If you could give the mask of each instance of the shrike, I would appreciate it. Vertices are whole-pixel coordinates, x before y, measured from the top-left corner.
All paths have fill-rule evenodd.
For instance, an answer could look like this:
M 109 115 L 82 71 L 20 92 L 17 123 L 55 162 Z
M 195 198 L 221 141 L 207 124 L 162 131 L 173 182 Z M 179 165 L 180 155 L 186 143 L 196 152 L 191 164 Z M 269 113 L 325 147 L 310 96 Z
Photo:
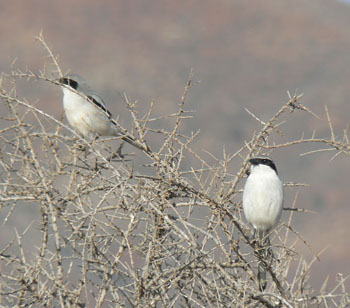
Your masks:
M 262 257 L 267 258 L 269 250 L 265 247 L 269 245 L 268 233 L 276 226 L 280 219 L 282 213 L 283 203 L 283 184 L 279 178 L 275 164 L 269 157 L 256 157 L 249 160 L 251 164 L 248 177 L 244 188 L 243 197 L 243 208 L 245 216 L 248 222 L 252 224 L 261 246 L 265 246 Z M 259 261 L 258 268 L 258 274 L 259 286 L 262 291 L 266 288 L 266 269 L 263 263 Z
M 63 104 L 66 116 L 69 123 L 80 135 L 89 141 L 93 141 L 100 136 L 121 136 L 123 140 L 142 150 L 144 150 L 141 146 L 136 143 L 133 137 L 126 135 L 112 118 L 111 114 L 107 109 L 102 99 L 88 84 L 81 76 L 74 74 L 70 74 L 59 79 L 63 92 Z

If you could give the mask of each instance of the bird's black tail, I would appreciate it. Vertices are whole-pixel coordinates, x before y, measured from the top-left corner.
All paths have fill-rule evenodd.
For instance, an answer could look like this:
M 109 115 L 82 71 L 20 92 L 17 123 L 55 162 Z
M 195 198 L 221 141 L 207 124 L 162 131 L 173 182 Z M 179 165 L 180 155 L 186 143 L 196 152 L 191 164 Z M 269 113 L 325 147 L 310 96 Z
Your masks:
M 137 140 L 132 136 L 127 133 L 127 131 L 120 127 L 120 125 L 114 120 L 110 118 L 110 120 L 115 126 L 115 132 L 114 136 L 121 136 L 121 139 L 126 142 L 130 144 L 149 155 L 151 155 L 151 150 L 145 142 L 143 143 L 137 142 Z
M 265 236 L 266 232 L 258 232 L 258 244 L 259 242 L 258 249 L 260 250 L 258 264 L 258 273 L 257 275 L 259 286 L 260 291 L 264 291 L 266 289 L 267 283 L 267 274 L 266 263 L 268 263 L 271 257 L 272 253 L 271 248 L 270 241 L 268 236 Z
M 152 153 L 151 152 L 151 151 L 147 144 L 142 144 L 136 141 L 132 136 L 126 135 L 122 135 L 122 140 L 132 145 L 142 151 L 148 154 Z
M 258 270 L 257 279 L 258 277 L 259 288 L 261 292 L 265 290 L 267 285 L 267 281 L 266 268 L 265 264 L 260 260 L 258 262 Z

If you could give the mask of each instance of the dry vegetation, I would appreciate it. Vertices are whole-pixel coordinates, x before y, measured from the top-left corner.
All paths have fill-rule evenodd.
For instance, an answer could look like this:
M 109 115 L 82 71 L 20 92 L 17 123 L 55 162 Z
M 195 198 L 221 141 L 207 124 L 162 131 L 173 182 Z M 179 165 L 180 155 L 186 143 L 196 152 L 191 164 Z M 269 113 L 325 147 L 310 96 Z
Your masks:
M 110 140 L 100 139 L 89 145 L 65 124 L 39 109 L 34 104 L 16 95 L 16 83 L 18 79 L 35 80 L 59 86 L 56 79 L 63 73 L 41 35 L 39 40 L 47 50 L 55 69 L 50 64 L 44 71 L 37 73 L 16 70 L 2 77 L 1 96 L 1 107 L 5 112 L 1 115 L 0 146 L 1 184 L 0 188 L 1 224 L 6 226 L 12 215 L 21 215 L 29 207 L 37 214 L 35 221 L 21 217 L 27 227 L 13 238 L 2 235 L 0 251 L 0 307 L 345 307 L 350 305 L 350 297 L 346 279 L 340 276 L 335 288 L 329 289 L 325 283 L 321 290 L 314 290 L 310 284 L 309 269 L 318 256 L 308 262 L 300 257 L 294 247 L 303 238 L 292 227 L 292 215 L 297 210 L 293 205 L 285 204 L 284 223 L 272 233 L 273 260 L 265 263 L 268 269 L 268 286 L 265 292 L 260 292 L 256 282 L 257 259 L 263 257 L 251 238 L 251 229 L 241 215 L 241 189 L 249 158 L 260 153 L 271 153 L 275 148 L 292 146 L 297 143 L 311 143 L 316 151 L 320 143 L 324 144 L 324 149 L 349 155 L 350 146 L 345 133 L 341 141 L 334 135 L 330 120 L 330 139 L 305 138 L 280 144 L 275 143 L 273 134 L 282 134 L 283 122 L 290 120 L 298 112 L 308 112 L 311 118 L 314 114 L 301 104 L 301 96 L 293 95 L 266 124 L 257 118 L 258 131 L 236 153 L 217 158 L 215 164 L 210 164 L 191 148 L 197 134 L 186 136 L 180 134 L 181 123 L 192 120 L 184 105 L 191 86 L 191 75 L 187 83 L 176 114 L 164 115 L 163 119 L 173 120 L 173 128 L 167 131 L 161 127 L 154 129 L 158 120 L 152 113 L 153 103 L 145 115 L 139 116 L 133 104 L 125 97 L 133 122 L 133 135 L 145 150 L 135 150 L 136 155 L 145 157 L 146 164 L 136 165 L 127 154 L 122 155 L 123 147 L 113 152 Z M 147 142 L 153 134 L 162 140 L 162 145 L 156 148 Z M 36 242 L 29 249 L 26 243 L 32 231 L 38 235 L 37 239 L 31 238 L 29 242 Z M 240 166 L 235 172 L 231 172 L 233 163 Z M 284 183 L 292 188 L 302 184 Z

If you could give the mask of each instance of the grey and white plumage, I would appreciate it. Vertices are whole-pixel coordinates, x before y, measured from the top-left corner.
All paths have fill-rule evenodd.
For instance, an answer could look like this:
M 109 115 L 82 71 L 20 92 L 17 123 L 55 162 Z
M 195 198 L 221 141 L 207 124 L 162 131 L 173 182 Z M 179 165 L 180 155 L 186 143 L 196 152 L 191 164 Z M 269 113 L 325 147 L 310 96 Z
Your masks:
M 248 222 L 252 224 L 258 237 L 260 244 L 263 246 L 269 245 L 268 234 L 278 223 L 281 217 L 283 206 L 283 184 L 279 177 L 275 164 L 270 158 L 262 156 L 264 157 L 256 157 L 249 160 L 251 164 L 247 180 L 245 184 L 243 195 L 243 208 L 245 216 Z M 260 288 L 263 289 L 266 287 L 266 270 L 261 261 L 258 267 L 259 272 L 258 276 L 260 284 Z M 268 249 L 265 249 L 265 257 L 267 257 Z
M 81 136 L 90 141 L 94 140 L 100 136 L 121 136 L 123 140 L 139 148 L 135 141 L 131 136 L 127 136 L 118 126 L 116 122 L 112 119 L 111 114 L 107 109 L 102 99 L 88 84 L 84 78 L 76 74 L 70 74 L 59 79 L 63 93 L 63 104 L 66 116 L 69 123 Z

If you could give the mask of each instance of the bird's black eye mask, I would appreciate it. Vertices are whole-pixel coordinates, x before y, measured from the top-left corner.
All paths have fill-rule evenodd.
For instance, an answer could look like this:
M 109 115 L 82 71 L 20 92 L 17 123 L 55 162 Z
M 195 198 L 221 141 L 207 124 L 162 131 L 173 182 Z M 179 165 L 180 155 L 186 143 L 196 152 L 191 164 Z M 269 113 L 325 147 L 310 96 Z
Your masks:
M 259 158 L 253 158 L 248 161 L 253 165 L 256 165 L 263 164 L 268 166 L 273 169 L 276 173 L 277 174 L 278 174 L 277 169 L 274 163 L 271 159 L 266 158 L 262 158 L 258 157 Z
M 67 77 L 64 77 L 59 79 L 60 84 L 63 84 L 69 86 L 74 89 L 77 90 L 78 86 L 78 82 L 77 82 L 72 79 Z

